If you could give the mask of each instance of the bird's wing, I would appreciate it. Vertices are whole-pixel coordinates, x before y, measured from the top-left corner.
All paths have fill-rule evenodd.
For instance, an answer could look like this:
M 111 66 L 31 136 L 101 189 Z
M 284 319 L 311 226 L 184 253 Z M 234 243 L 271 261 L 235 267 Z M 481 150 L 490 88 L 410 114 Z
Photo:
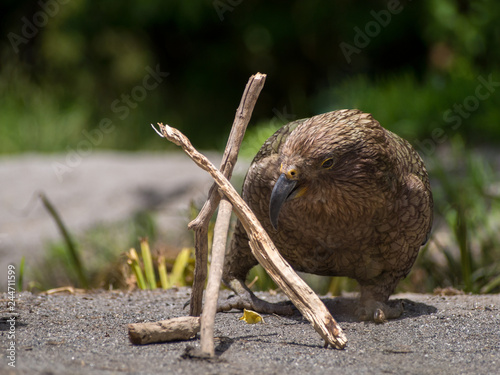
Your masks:
M 391 140 L 389 147 L 392 156 L 397 159 L 396 163 L 401 167 L 400 173 L 403 178 L 401 186 L 404 187 L 403 192 L 398 205 L 405 208 L 400 218 L 404 218 L 409 222 L 414 222 L 413 228 L 408 228 L 407 233 L 413 236 L 421 238 L 417 240 L 419 246 L 425 244 L 429 238 L 432 227 L 433 217 L 433 198 L 428 175 L 423 160 L 413 147 L 405 140 L 393 133 L 386 130 L 386 133 Z M 406 208 L 412 206 L 411 210 Z
M 280 150 L 285 142 L 287 138 L 292 132 L 295 129 L 301 124 L 307 120 L 307 118 L 291 122 L 285 125 L 279 129 L 270 137 L 267 140 L 256 155 L 251 164 L 256 164 L 261 160 L 273 154 L 277 154 Z

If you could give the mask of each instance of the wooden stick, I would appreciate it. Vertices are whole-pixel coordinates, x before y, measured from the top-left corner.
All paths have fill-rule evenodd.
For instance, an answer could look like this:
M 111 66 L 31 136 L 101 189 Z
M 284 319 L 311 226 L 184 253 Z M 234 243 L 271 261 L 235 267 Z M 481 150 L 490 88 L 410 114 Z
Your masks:
M 203 290 L 205 282 L 207 270 L 208 250 L 208 228 L 210 219 L 214 213 L 220 201 L 221 197 L 218 191 L 217 185 L 214 183 L 210 189 L 208 198 L 202 209 L 196 219 L 191 222 L 188 227 L 195 231 L 195 265 L 194 276 L 190 306 L 190 315 L 195 316 L 200 316 L 202 309 Z M 221 173 L 229 180 L 230 180 L 234 166 L 236 163 L 240 146 L 256 102 L 259 95 L 264 85 L 266 76 L 265 74 L 257 73 L 249 79 L 238 107 L 222 160 L 220 168 Z
M 129 338 L 132 343 L 138 345 L 142 345 L 152 343 L 185 340 L 193 338 L 200 329 L 200 318 L 198 317 L 185 316 L 157 322 L 139 323 L 129 324 L 128 326 Z
M 214 325 L 218 299 L 223 270 L 224 261 L 228 232 L 232 209 L 232 205 L 224 196 L 219 205 L 219 209 L 215 226 L 212 250 L 212 256 L 207 286 L 205 294 L 205 301 L 201 318 L 201 353 L 212 357 L 215 355 L 214 344 Z
M 325 341 L 325 346 L 331 345 L 335 348 L 342 349 L 346 346 L 347 340 L 341 328 L 333 318 L 319 298 L 310 288 L 295 272 L 280 254 L 252 211 L 221 172 L 217 170 L 210 161 L 193 147 L 187 137 L 177 130 L 166 125 L 158 124 L 164 137 L 182 148 L 198 166 L 209 172 L 219 187 L 231 202 L 236 213 L 245 228 L 249 237 L 252 253 L 276 283 L 283 290 L 305 318 L 309 320 L 315 329 Z

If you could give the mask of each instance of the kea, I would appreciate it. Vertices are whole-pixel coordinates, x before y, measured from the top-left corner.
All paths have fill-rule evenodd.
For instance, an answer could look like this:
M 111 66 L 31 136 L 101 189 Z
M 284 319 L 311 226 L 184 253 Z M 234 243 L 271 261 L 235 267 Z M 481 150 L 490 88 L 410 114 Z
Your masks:
M 428 240 L 433 218 L 433 200 L 428 176 L 422 159 L 407 141 L 382 127 L 370 114 L 357 110 L 338 110 L 305 119 L 294 121 L 282 127 L 266 141 L 253 160 L 244 181 L 242 195 L 273 241 L 280 253 L 296 271 L 327 276 L 345 276 L 357 280 L 360 286 L 360 302 L 356 312 L 360 319 L 380 322 L 401 316 L 403 309 L 401 304 L 387 302 L 400 280 L 408 274 L 421 247 Z M 267 313 L 290 314 L 294 311 L 290 304 L 272 304 L 259 299 L 244 284 L 248 271 L 258 263 L 250 251 L 249 240 L 242 225 L 238 220 L 226 258 L 222 280 L 237 294 L 219 306 L 219 310 L 226 311 L 232 308 L 245 308 Z

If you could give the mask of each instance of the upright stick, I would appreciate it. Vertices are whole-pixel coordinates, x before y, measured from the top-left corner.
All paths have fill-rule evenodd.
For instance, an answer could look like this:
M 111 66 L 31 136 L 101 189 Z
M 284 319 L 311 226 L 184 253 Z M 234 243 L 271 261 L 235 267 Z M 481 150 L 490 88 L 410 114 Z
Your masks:
M 193 285 L 190 306 L 190 315 L 197 316 L 201 315 L 202 307 L 203 291 L 206 278 L 208 254 L 208 228 L 210 219 L 214 213 L 220 201 L 221 197 L 218 191 L 217 185 L 214 183 L 210 189 L 209 196 L 197 218 L 189 224 L 189 228 L 195 230 L 195 265 Z M 228 180 L 231 178 L 233 169 L 236 163 L 240 146 L 252 113 L 259 95 L 264 85 L 266 76 L 265 74 L 257 73 L 249 79 L 237 110 L 220 167 L 220 171 Z
M 201 350 L 202 354 L 212 357 L 215 355 L 214 346 L 214 329 L 215 317 L 217 309 L 217 304 L 223 269 L 225 252 L 232 208 L 231 203 L 224 196 L 219 205 L 219 209 L 215 226 L 214 231 L 212 251 L 212 256 L 207 286 L 205 294 L 205 302 L 203 308 L 203 313 L 201 317 Z

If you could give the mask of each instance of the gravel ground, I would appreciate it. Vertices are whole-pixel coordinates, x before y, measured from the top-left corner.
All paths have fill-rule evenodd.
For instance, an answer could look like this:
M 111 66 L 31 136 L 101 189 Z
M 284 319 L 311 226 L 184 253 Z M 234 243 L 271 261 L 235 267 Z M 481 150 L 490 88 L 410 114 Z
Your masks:
M 264 315 L 265 323 L 250 325 L 238 320 L 242 312 L 217 313 L 215 330 L 217 358 L 211 361 L 183 357 L 187 348 L 199 346 L 199 340 L 141 346 L 134 346 L 128 340 L 126 327 L 129 323 L 162 320 L 188 314 L 182 308 L 191 293 L 189 287 L 166 291 L 100 292 L 72 295 L 36 295 L 26 292 L 18 294 L 16 303 L 17 323 L 15 330 L 15 368 L 8 366 L 10 324 L 3 320 L 0 325 L 1 345 L 0 374 L 154 374 L 158 373 L 193 374 L 324 374 L 338 371 L 344 374 L 376 374 L 380 373 L 415 374 L 500 374 L 500 295 L 464 296 L 440 296 L 413 294 L 401 294 L 394 297 L 404 300 L 405 312 L 402 318 L 381 325 L 356 321 L 351 314 L 356 302 L 351 296 L 323 299 L 344 330 L 349 340 L 346 350 L 324 349 L 322 340 L 309 323 L 300 317 L 288 318 Z M 4 319 L 9 314 L 5 311 L 8 296 L 3 294 L 1 307 Z M 261 298 L 276 300 L 284 297 L 260 293 Z

